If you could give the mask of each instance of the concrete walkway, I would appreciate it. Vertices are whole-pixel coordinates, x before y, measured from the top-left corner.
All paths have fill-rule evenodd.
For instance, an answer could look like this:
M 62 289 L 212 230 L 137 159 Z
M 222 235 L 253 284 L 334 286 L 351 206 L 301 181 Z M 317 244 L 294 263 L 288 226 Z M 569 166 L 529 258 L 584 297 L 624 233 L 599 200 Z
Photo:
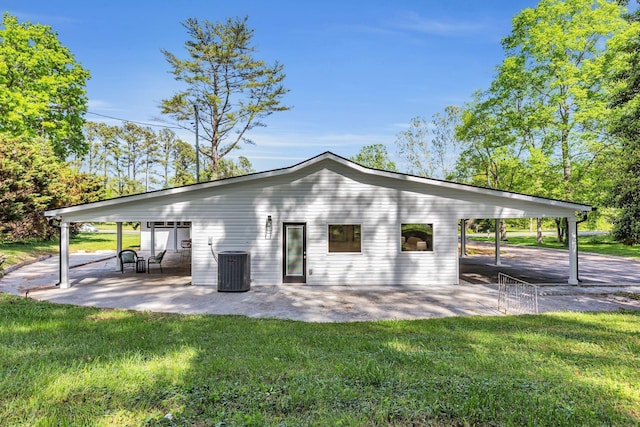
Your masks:
M 474 241 L 470 244 L 470 248 L 480 248 L 490 253 L 486 255 L 473 255 L 461 261 L 461 278 L 472 283 L 496 283 L 498 272 L 502 272 L 528 282 L 536 284 L 562 284 L 568 282 L 569 262 L 568 250 L 528 247 L 501 244 L 501 266 L 495 266 L 495 243 Z M 640 286 L 640 260 L 631 258 L 612 256 L 580 252 L 579 257 L 579 279 L 582 286 Z
M 215 287 L 191 286 L 187 263 L 180 263 L 180 254 L 168 253 L 163 275 L 155 268 L 151 274 L 127 271 L 123 274 L 118 270 L 114 252 L 94 254 L 72 254 L 70 276 L 73 287 L 66 289 L 58 289 L 58 258 L 54 257 L 13 271 L 0 280 L 0 291 L 57 303 L 148 311 L 194 314 L 229 314 L 320 322 L 339 322 L 387 319 L 410 319 L 470 315 L 500 315 L 497 309 L 498 294 L 496 285 L 488 283 L 467 283 L 459 285 L 425 286 L 358 286 L 318 286 L 296 285 L 253 286 L 248 293 L 219 293 Z M 640 310 L 640 301 L 623 297 L 625 293 L 640 293 L 640 284 L 599 283 L 576 287 L 560 285 L 540 287 L 539 306 L 541 312 L 566 310 L 579 311 L 610 311 L 622 309 Z M 511 258 L 511 264 L 515 264 L 517 258 Z

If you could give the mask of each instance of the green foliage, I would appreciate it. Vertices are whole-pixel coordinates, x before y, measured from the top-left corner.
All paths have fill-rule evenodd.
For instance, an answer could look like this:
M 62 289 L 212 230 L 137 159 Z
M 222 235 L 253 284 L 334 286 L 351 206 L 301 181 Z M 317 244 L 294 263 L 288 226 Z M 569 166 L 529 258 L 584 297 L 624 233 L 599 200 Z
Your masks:
M 626 66 L 622 56 L 617 54 L 616 47 L 638 33 L 624 18 L 624 8 L 605 0 L 541 0 L 535 8 L 524 9 L 513 20 L 513 31 L 503 41 L 506 57 L 498 68 L 496 76 L 489 89 L 476 95 L 474 101 L 467 106 L 457 135 L 468 143 L 458 167 L 459 178 L 477 181 L 485 178 L 487 186 L 558 199 L 583 201 L 587 203 L 602 203 L 612 184 L 611 167 L 619 154 L 618 141 L 608 133 L 613 113 L 610 107 L 611 86 L 607 83 Z M 558 236 L 567 236 L 566 221 L 558 220 Z
M 397 170 L 396 164 L 389 158 L 386 147 L 382 144 L 374 144 L 370 145 L 364 146 L 356 156 L 349 158 L 353 161 L 363 166 L 364 166 L 381 170 L 396 172 Z
M 173 146 L 171 152 L 171 163 L 173 174 L 170 178 L 167 186 L 170 187 L 185 185 L 196 182 L 195 175 L 196 152 L 193 146 L 181 140 L 177 140 Z
M 59 160 L 48 143 L 42 139 L 25 140 L 21 138 L 13 139 L 0 135 L 0 222 L 2 226 L 0 233 L 5 239 L 46 238 L 51 237 L 55 231 L 47 222 L 42 214 L 44 210 L 52 209 L 68 205 L 98 200 L 103 194 L 99 182 L 91 176 L 79 173 Z
M 464 142 L 463 149 L 456 167 L 456 174 L 457 180 L 491 188 L 513 191 L 519 190 L 520 179 L 524 178 L 520 174 L 524 167 L 521 157 L 521 147 L 513 143 L 514 139 L 509 133 L 505 116 L 499 105 L 485 94 L 475 94 L 474 103 L 463 112 L 460 124 L 456 130 L 457 137 Z
M 253 56 L 255 49 L 252 44 L 253 30 L 249 28 L 245 19 L 229 19 L 225 22 L 200 21 L 195 18 L 187 19 L 183 24 L 190 39 L 185 44 L 189 59 L 183 60 L 168 51 L 162 50 L 177 81 L 184 82 L 185 88 L 170 98 L 162 101 L 162 112 L 180 120 L 192 120 L 197 107 L 200 126 L 210 146 L 202 148 L 202 154 L 208 156 L 210 163 L 210 173 L 212 178 L 217 176 L 219 160 L 244 143 L 251 143 L 246 132 L 258 126 L 266 126 L 261 120 L 276 112 L 290 109 L 280 102 L 288 91 L 282 84 L 285 77 L 283 66 L 278 63 L 269 65 Z
M 107 197 L 116 197 L 124 195 L 135 194 L 159 188 L 166 188 L 193 183 L 195 179 L 193 167 L 196 152 L 191 145 L 178 139 L 171 129 L 162 129 L 158 133 L 149 127 L 144 127 L 127 121 L 121 126 L 110 126 L 103 123 L 87 122 L 84 130 L 89 149 L 86 155 L 77 157 L 74 163 L 80 168 L 98 177 L 107 191 Z
M 90 74 L 78 64 L 69 50 L 58 41 L 57 35 L 49 26 L 20 22 L 6 11 L 3 16 L 3 29 L 0 29 L 0 131 L 15 137 L 24 136 L 30 138 L 38 136 L 47 138 L 57 157 L 63 161 L 69 153 L 83 153 L 86 149 L 82 135 L 83 117 L 87 107 L 85 84 Z
M 640 95 L 640 31 L 638 27 L 640 23 L 640 10 L 628 17 L 632 26 L 629 31 L 636 37 L 629 37 L 617 45 L 617 56 L 620 60 L 624 60 L 625 66 L 613 77 L 612 84 L 614 90 L 612 105 L 615 109 L 616 114 L 613 126 L 613 133 L 622 139 L 622 146 L 618 160 L 610 169 L 614 182 L 609 202 L 621 210 L 614 222 L 613 236 L 620 241 L 630 245 L 640 245 Z
M 506 153 L 519 163 L 516 173 L 525 179 L 490 179 L 500 187 L 553 198 L 589 200 L 603 190 L 601 180 L 588 178 L 599 173 L 595 168 L 607 164 L 599 159 L 612 153 L 608 148 L 614 141 L 607 134 L 610 116 L 608 89 L 602 83 L 622 66 L 608 45 L 619 43 L 619 39 L 629 37 L 628 26 L 622 15 L 623 8 L 604 0 L 542 0 L 536 8 L 525 9 L 513 19 L 513 31 L 502 43 L 507 55 L 489 89 L 479 95 L 467 108 L 463 125 L 459 130 L 460 137 L 477 145 L 479 140 L 485 150 L 466 151 L 472 156 L 466 163 L 488 176 L 491 170 L 488 165 L 495 156 L 492 152 Z M 485 157 L 483 161 L 473 162 L 473 157 Z
M 616 184 L 612 199 L 615 205 L 620 208 L 620 213 L 614 220 L 612 233 L 615 239 L 629 245 L 640 245 L 640 157 L 635 155 L 626 160 L 627 165 L 627 169 L 623 171 Z
M 81 169 L 98 177 L 106 191 L 107 198 L 140 193 L 161 188 L 168 188 L 195 183 L 195 150 L 192 145 L 179 139 L 171 129 L 162 129 L 158 131 L 126 121 L 122 126 L 112 126 L 101 123 L 87 122 L 84 130 L 89 149 L 86 155 L 76 157 L 73 163 Z M 245 156 L 239 156 L 237 162 L 227 158 L 219 159 L 217 175 L 212 176 L 209 170 L 201 171 L 201 179 L 218 179 L 255 172 L 250 162 Z M 209 153 L 205 147 L 204 152 Z
M 452 179 L 456 161 L 461 149 L 460 142 L 455 131 L 461 119 L 461 111 L 459 107 L 453 106 L 447 106 L 443 113 L 437 113 L 433 115 L 430 121 L 424 117 L 413 117 L 409 129 L 397 134 L 396 141 L 399 156 L 407 163 L 408 172 L 416 175 L 447 179 Z
M 638 381 L 640 342 L 640 316 L 635 313 L 570 313 L 533 316 L 452 318 L 415 321 L 358 322 L 346 324 L 319 324 L 269 319 L 254 319 L 237 316 L 189 316 L 78 307 L 46 303 L 8 295 L 0 295 L 0 394 L 0 417 L 6 425 L 319 425 L 431 425 L 570 426 L 639 424 L 640 391 Z
M 244 156 L 239 156 L 237 161 L 234 162 L 232 159 L 226 158 L 220 159 L 218 166 L 218 170 L 215 179 L 220 179 L 237 176 L 249 174 L 255 172 L 250 161 Z

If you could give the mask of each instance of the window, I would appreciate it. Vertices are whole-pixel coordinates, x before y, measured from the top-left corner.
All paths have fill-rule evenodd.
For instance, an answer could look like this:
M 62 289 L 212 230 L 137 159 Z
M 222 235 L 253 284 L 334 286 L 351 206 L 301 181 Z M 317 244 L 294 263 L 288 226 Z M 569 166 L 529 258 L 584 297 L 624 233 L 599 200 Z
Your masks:
M 418 251 L 433 251 L 433 224 L 428 224 L 415 223 L 411 224 L 401 224 L 401 250 L 409 252 Z
M 160 221 L 162 222 L 155 222 L 153 223 L 155 228 L 174 228 L 174 222 L 170 221 L 168 222 L 164 222 Z M 177 228 L 190 228 L 191 224 L 190 222 L 177 222 Z M 151 228 L 151 222 L 147 222 L 147 228 Z
M 328 225 L 328 248 L 329 252 L 361 252 L 361 225 Z

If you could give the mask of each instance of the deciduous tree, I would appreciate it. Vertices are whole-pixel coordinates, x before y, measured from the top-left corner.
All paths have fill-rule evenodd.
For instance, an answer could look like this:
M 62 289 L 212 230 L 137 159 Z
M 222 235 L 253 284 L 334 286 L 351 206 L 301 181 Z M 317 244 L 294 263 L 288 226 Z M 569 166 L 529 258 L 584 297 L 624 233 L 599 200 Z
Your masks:
M 263 119 L 275 112 L 284 111 L 290 108 L 282 104 L 282 98 L 289 91 L 282 85 L 285 77 L 283 66 L 276 61 L 272 66 L 254 56 L 256 50 L 252 43 L 254 31 L 248 27 L 246 17 L 242 19 L 228 19 L 225 23 L 189 18 L 183 24 L 189 37 L 185 45 L 189 58 L 183 59 L 166 50 L 162 50 L 177 81 L 184 82 L 185 88 L 171 97 L 162 101 L 162 111 L 180 121 L 194 119 L 194 108 L 198 110 L 199 124 L 208 142 L 208 147 L 202 147 L 202 153 L 210 158 L 210 176 L 217 176 L 219 160 L 244 143 L 251 143 L 247 132 L 258 126 L 265 126 Z
M 3 27 L 0 31 L 0 131 L 15 137 L 25 136 L 31 138 L 38 136 L 46 139 L 51 145 L 58 158 L 62 160 L 69 154 L 85 152 L 87 147 L 84 141 L 82 131 L 87 104 L 85 86 L 89 73 L 74 58 L 71 52 L 59 42 L 57 35 L 49 26 L 25 22 L 20 24 L 16 18 L 5 11 L 3 18 Z
M 382 144 L 374 144 L 370 145 L 364 146 L 356 156 L 349 159 L 361 165 L 372 168 L 389 171 L 396 172 L 397 170 L 396 164 L 390 159 L 386 147 Z
M 233 161 L 233 159 L 228 158 L 220 159 L 218 170 L 215 179 L 219 179 L 237 176 L 244 175 L 255 172 L 250 161 L 244 156 L 239 156 L 237 161 Z
M 17 240 L 36 237 L 41 238 L 51 237 L 54 233 L 42 214 L 44 210 L 56 208 L 68 205 L 98 200 L 104 194 L 100 182 L 91 175 L 79 173 L 58 159 L 48 141 L 42 138 L 30 139 L 13 137 L 0 133 L 0 239 Z
M 467 128 L 466 133 L 481 136 L 484 131 L 495 135 L 498 128 L 501 137 L 492 139 L 514 153 L 520 160 L 521 167 L 516 171 L 519 176 L 529 178 L 511 189 L 549 197 L 590 202 L 603 189 L 601 180 L 591 179 L 597 172 L 596 167 L 603 164 L 601 156 L 611 153 L 616 142 L 607 132 L 611 115 L 608 90 L 604 83 L 622 66 L 614 51 L 608 47 L 627 36 L 628 23 L 623 18 L 624 8 L 605 0 L 541 0 L 537 7 L 525 9 L 513 19 L 513 31 L 503 41 L 506 57 L 498 68 L 496 77 L 487 91 L 467 108 L 474 116 L 479 111 L 490 112 L 482 119 L 474 121 L 475 129 Z M 566 241 L 566 221 L 559 221 L 559 238 Z
M 424 117 L 418 116 L 412 118 L 409 128 L 397 135 L 396 142 L 399 156 L 406 163 L 408 172 L 416 175 L 447 179 L 453 178 L 452 174 L 461 149 L 455 130 L 460 121 L 461 111 L 458 106 L 447 106 L 443 113 L 435 113 L 430 120 Z
M 619 208 L 619 212 L 614 221 L 613 237 L 618 240 L 630 245 L 640 244 L 640 28 L 640 9 L 628 16 L 630 26 L 628 30 L 632 35 L 623 40 L 615 48 L 617 53 L 616 58 L 625 64 L 612 79 L 612 85 L 614 92 L 612 99 L 612 106 L 616 113 L 612 128 L 613 133 L 622 140 L 618 161 L 611 165 L 610 171 L 615 180 L 611 194 L 610 201 L 615 207 Z

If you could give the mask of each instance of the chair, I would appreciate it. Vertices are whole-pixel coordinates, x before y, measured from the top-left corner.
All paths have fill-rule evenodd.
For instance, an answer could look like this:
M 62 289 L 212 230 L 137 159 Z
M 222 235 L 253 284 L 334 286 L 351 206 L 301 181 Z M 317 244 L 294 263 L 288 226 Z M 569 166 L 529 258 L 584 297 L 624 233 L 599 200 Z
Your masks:
M 150 264 L 154 263 L 159 265 L 161 273 L 163 272 L 161 264 L 164 256 L 166 252 L 166 250 L 164 250 L 158 254 L 154 256 L 149 257 L 147 261 L 147 273 L 151 272 L 150 271 Z
M 191 254 L 191 250 L 192 244 L 191 238 L 186 240 L 182 240 L 181 243 L 181 262 L 185 259 L 186 259 L 190 258 Z
M 125 264 L 131 264 L 135 272 L 136 264 L 138 260 L 138 256 L 136 252 L 132 250 L 122 250 L 118 255 L 120 262 L 121 272 L 124 273 Z

